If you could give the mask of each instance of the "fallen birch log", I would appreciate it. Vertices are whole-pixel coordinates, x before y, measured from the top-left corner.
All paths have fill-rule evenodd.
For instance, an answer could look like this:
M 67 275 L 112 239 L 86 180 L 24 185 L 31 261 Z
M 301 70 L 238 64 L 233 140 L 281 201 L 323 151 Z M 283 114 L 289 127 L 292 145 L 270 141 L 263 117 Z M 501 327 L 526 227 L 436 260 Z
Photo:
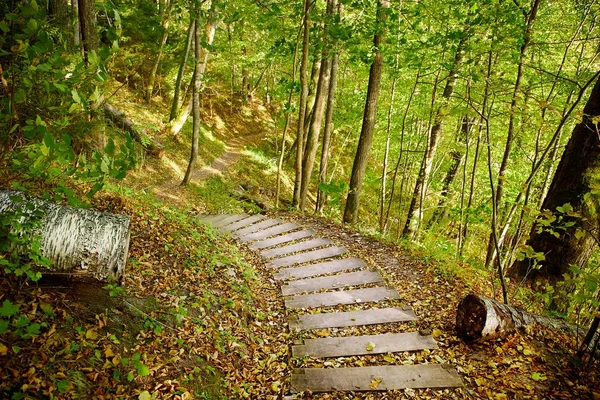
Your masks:
M 562 320 L 554 318 L 545 317 L 537 314 L 527 312 L 519 309 L 499 302 L 495 300 L 479 296 L 473 294 L 469 294 L 460 302 L 457 308 L 456 325 L 456 333 L 467 342 L 482 339 L 484 340 L 505 335 L 527 325 L 536 323 L 549 328 L 565 331 L 569 333 L 576 334 L 577 332 L 576 328 Z
M 160 159 L 163 157 L 166 151 L 163 145 L 149 137 L 144 130 L 138 127 L 122 112 L 106 101 L 103 106 L 105 112 L 109 118 L 111 120 L 120 127 L 130 133 L 134 139 L 143 146 L 147 153 Z
M 12 210 L 24 215 L 22 219 L 41 210 L 43 214 L 38 232 L 41 237 L 41 253 L 52 261 L 51 271 L 70 274 L 91 276 L 99 280 L 119 280 L 123 275 L 128 253 L 130 220 L 128 216 L 111 214 L 87 209 L 82 209 L 50 203 L 15 191 L 6 191 L 0 190 L 0 214 Z

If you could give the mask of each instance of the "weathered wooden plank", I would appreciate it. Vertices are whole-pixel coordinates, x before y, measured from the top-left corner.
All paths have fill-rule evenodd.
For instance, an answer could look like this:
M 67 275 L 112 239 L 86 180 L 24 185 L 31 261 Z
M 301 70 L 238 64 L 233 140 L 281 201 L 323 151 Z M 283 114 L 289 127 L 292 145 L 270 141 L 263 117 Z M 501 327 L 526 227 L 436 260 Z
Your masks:
M 322 289 L 335 289 L 352 286 L 357 286 L 366 284 L 383 282 L 383 279 L 378 271 L 357 271 L 342 274 L 323 277 L 312 278 L 293 281 L 281 287 L 282 293 L 285 296 L 303 292 L 310 292 Z
M 218 221 L 231 216 L 234 214 L 216 214 L 214 215 L 209 215 L 200 217 L 200 219 L 206 223 L 210 223 Z
M 374 288 L 358 289 L 314 294 L 300 295 L 295 296 L 285 301 L 285 307 L 295 309 L 313 307 L 323 307 L 341 304 L 350 304 L 370 302 L 375 302 L 387 299 L 395 299 L 399 298 L 399 293 L 395 290 L 382 287 L 376 287 Z
M 424 336 L 420 335 L 419 332 L 406 332 L 404 333 L 392 333 L 376 335 L 372 335 L 310 339 L 305 340 L 304 344 L 292 346 L 292 353 L 293 357 L 301 357 L 308 356 L 316 358 L 339 357 L 353 356 L 371 354 L 381 354 L 391 352 L 413 351 L 427 349 L 438 349 L 436 341 L 430 335 Z
M 355 258 L 348 258 L 344 259 L 340 259 L 313 264 L 305 266 L 281 269 L 275 274 L 272 276 L 277 280 L 288 280 L 305 278 L 337 272 L 362 268 L 366 268 L 366 264 L 361 259 Z
M 261 215 L 254 215 L 246 218 L 219 228 L 220 231 L 225 232 L 231 232 L 257 222 L 264 219 L 265 217 Z
M 267 265 L 269 267 L 284 267 L 293 265 L 299 263 L 301 263 L 323 259 L 345 254 L 348 250 L 343 247 L 334 246 L 302 253 L 281 258 L 270 261 Z
M 213 221 L 212 224 L 215 228 L 218 228 L 229 224 L 240 220 L 248 217 L 248 215 L 246 214 L 237 214 L 217 221 Z
M 418 320 L 412 308 L 407 307 L 405 308 L 373 308 L 366 310 L 313 314 L 300 315 L 289 320 L 289 329 L 304 330 L 369 325 Z
M 317 238 L 297 243 L 285 246 L 264 251 L 261 254 L 262 257 L 267 259 L 272 258 L 278 257 L 297 252 L 311 250 L 320 247 L 332 245 L 334 244 L 330 239 L 322 238 Z
M 233 235 L 239 238 L 243 238 L 252 233 L 257 232 L 270 227 L 277 225 L 281 223 L 281 221 L 276 219 L 267 219 L 247 227 L 239 230 L 233 233 Z
M 252 234 L 247 235 L 244 239 L 244 241 L 262 240 L 273 236 L 282 234 L 287 233 L 300 228 L 300 226 L 293 222 L 290 222 L 275 226 Z M 255 247 L 249 246 L 253 249 Z
M 464 386 L 461 378 L 452 366 L 445 364 L 419 364 L 415 365 L 389 366 L 378 366 L 326 369 L 322 368 L 298 369 L 293 372 L 291 381 L 293 389 L 298 392 L 309 390 L 313 392 L 348 391 L 383 391 L 410 388 L 447 388 Z
M 315 232 L 306 228 L 305 230 L 296 231 L 279 236 L 275 236 L 270 238 L 253 244 L 249 247 L 256 250 L 271 247 L 282 244 L 297 240 L 303 239 L 309 237 L 314 236 Z M 254 239 L 248 239 L 254 236 L 250 235 L 240 239 L 247 241 Z

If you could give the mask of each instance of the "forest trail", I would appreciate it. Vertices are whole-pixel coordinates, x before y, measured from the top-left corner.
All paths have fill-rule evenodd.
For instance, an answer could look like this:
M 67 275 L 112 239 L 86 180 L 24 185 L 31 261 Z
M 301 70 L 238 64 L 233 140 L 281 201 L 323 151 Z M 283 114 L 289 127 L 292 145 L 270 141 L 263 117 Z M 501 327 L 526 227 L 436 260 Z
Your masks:
M 349 357 L 399 353 L 438 349 L 438 343 L 429 332 L 415 331 L 417 316 L 411 307 L 402 306 L 400 293 L 387 285 L 380 271 L 367 265 L 361 258 L 347 256 L 351 253 L 328 238 L 317 238 L 315 230 L 305 229 L 297 223 L 260 215 L 234 214 L 204 216 L 204 221 L 223 233 L 228 233 L 260 254 L 267 267 L 273 270 L 273 279 L 279 283 L 287 314 L 289 329 L 305 337 L 313 333 L 318 337 L 290 342 L 294 366 L 291 378 L 291 394 L 307 391 L 315 392 L 380 391 L 404 389 L 461 387 L 463 383 L 454 367 L 438 356 L 436 362 L 397 366 L 390 362 L 339 368 L 335 361 Z M 353 335 L 352 328 L 365 326 L 380 329 L 393 326 L 399 327 L 396 332 Z
M 192 172 L 191 183 L 196 184 L 216 175 L 221 175 L 237 161 L 243 154 L 245 146 L 257 142 L 263 138 L 266 133 L 262 132 L 260 133 L 237 137 L 229 140 L 223 153 L 209 164 L 201 168 L 197 168 Z M 153 193 L 163 200 L 166 200 L 178 204 L 183 203 L 180 194 L 183 173 L 171 179 L 166 181 L 162 184 L 153 188 Z

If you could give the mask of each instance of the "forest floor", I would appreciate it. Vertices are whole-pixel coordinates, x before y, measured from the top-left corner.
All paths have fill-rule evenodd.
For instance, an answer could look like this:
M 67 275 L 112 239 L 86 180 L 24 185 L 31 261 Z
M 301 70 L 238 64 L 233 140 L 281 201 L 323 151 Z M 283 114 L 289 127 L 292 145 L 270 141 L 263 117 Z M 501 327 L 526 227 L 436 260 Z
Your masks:
M 326 218 L 284 211 L 267 212 L 271 216 L 294 221 L 343 246 L 381 272 L 389 286 L 398 290 L 403 305 L 412 307 L 420 319 L 410 328 L 431 334 L 439 344 L 439 350 L 309 361 L 290 358 L 290 345 L 299 336 L 287 330 L 287 315 L 278 285 L 256 253 L 226 235 L 220 235 L 197 219 L 198 214 L 224 212 L 260 212 L 255 203 L 242 202 L 236 192 L 242 185 L 251 186 L 249 193 L 264 203 L 272 203 L 273 174 L 268 163 L 262 165 L 260 147 L 274 131 L 273 121 L 261 104 L 236 107 L 217 101 L 206 106 L 210 131 L 203 134 L 204 151 L 201 163 L 208 166 L 230 153 L 238 153 L 239 146 L 230 144 L 237 137 L 250 138 L 243 153 L 247 155 L 219 168 L 219 175 L 202 177 L 188 188 L 169 186 L 180 179 L 187 161 L 187 138 L 165 140 L 169 150 L 164 160 L 149 160 L 121 186 L 114 186 L 94 199 L 95 208 L 131 216 L 130 262 L 122 286 L 60 280 L 47 277 L 36 284 L 0 271 L 0 321 L 7 321 L 5 334 L 0 329 L 0 398 L 188 399 L 280 399 L 289 394 L 291 368 L 330 362 L 340 366 L 399 365 L 442 361 L 455 367 L 464 380 L 465 388 L 442 390 L 407 390 L 383 393 L 338 393 L 314 395 L 303 393 L 300 398 L 329 399 L 481 398 L 486 399 L 600 399 L 600 387 L 595 363 L 579 368 L 573 367 L 574 338 L 536 325 L 503 338 L 467 345 L 453 333 L 457 302 L 470 292 L 488 296 L 493 295 L 489 281 L 473 267 L 448 260 L 447 266 L 424 255 L 370 236 Z M 354 334 L 401 332 L 410 326 L 399 324 L 353 328 Z M 304 334 L 303 338 L 320 337 L 319 331 Z

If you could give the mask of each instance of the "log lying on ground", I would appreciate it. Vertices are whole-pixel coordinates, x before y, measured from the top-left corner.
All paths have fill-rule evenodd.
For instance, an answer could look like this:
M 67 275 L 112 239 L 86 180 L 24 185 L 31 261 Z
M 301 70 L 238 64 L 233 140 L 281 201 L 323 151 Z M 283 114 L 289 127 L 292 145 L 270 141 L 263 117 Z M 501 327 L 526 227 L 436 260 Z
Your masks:
M 491 338 L 505 335 L 519 328 L 536 323 L 546 327 L 559 330 L 573 334 L 576 334 L 576 328 L 562 320 L 554 318 L 545 317 L 537 314 L 530 313 L 485 297 L 469 294 L 460 302 L 457 309 L 456 324 L 456 331 L 458 335 L 466 341 L 472 341 L 480 339 L 485 340 Z
M 99 280 L 118 280 L 123 276 L 128 253 L 130 220 L 128 216 L 111 214 L 87 209 L 82 209 L 54 204 L 38 199 L 27 196 L 20 192 L 0 190 L 0 214 L 4 213 L 9 210 L 17 210 L 25 215 L 32 215 L 37 211 L 42 211 L 43 215 L 39 229 L 42 241 L 41 248 L 41 253 L 52 261 L 51 272 L 66 272 L 76 275 L 82 274 L 91 276 Z
M 163 145 L 149 137 L 144 130 L 138 127 L 122 112 L 106 101 L 103 106 L 105 112 L 108 117 L 121 128 L 129 132 L 136 141 L 141 144 L 148 153 L 155 157 L 159 158 L 159 159 L 163 157 L 166 151 Z

